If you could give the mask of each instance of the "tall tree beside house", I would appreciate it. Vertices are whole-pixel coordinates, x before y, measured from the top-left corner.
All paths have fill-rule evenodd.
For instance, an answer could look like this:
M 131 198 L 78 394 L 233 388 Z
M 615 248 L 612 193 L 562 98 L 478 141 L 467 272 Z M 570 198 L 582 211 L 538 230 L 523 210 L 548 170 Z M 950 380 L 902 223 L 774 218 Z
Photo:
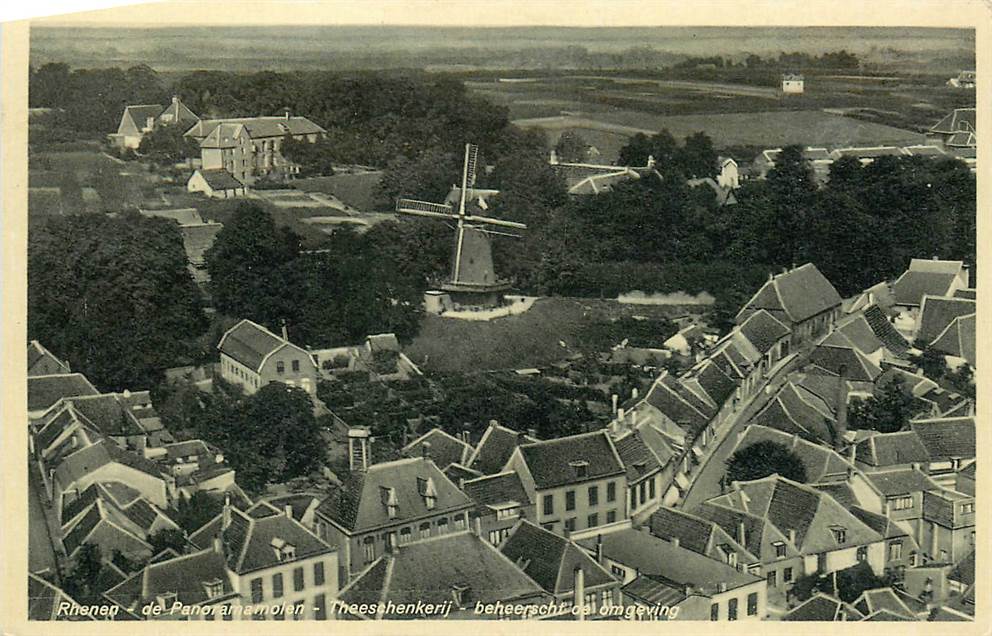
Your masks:
M 57 217 L 30 233 L 28 251 L 28 336 L 41 341 L 69 360 L 73 369 L 83 373 L 102 390 L 118 390 L 154 386 L 166 368 L 191 363 L 195 350 L 194 340 L 208 328 L 199 293 L 187 270 L 187 259 L 180 233 L 174 223 L 130 213 L 114 218 L 98 215 Z
M 899 432 L 915 416 L 924 411 L 926 407 L 906 388 L 902 378 L 893 379 L 877 387 L 874 395 L 864 398 L 852 397 L 848 413 L 848 427 L 853 430 L 873 430 L 882 433 Z
M 298 177 L 329 176 L 334 175 L 334 158 L 336 151 L 336 146 L 334 142 L 323 137 L 319 137 L 316 141 L 298 140 L 287 134 L 282 141 L 281 154 L 288 160 L 299 165 Z
M 142 137 L 138 150 L 139 153 L 151 161 L 161 166 L 169 166 L 200 155 L 200 149 L 197 143 L 184 135 L 185 131 L 184 126 L 172 125 L 158 127 Z
M 180 529 L 170 528 L 164 528 L 148 536 L 148 541 L 151 545 L 153 555 L 167 549 L 171 549 L 180 555 L 185 554 L 189 545 L 184 531 Z
M 189 496 L 181 494 L 177 501 L 175 510 L 171 512 L 171 516 L 186 533 L 191 533 L 198 529 L 213 518 L 222 510 L 222 500 L 203 491 L 198 491 Z M 237 480 L 240 482 L 240 475 Z
M 380 207 L 390 209 L 394 206 L 396 198 L 403 197 L 439 202 L 443 201 L 453 184 L 461 178 L 462 166 L 457 155 L 434 148 L 429 148 L 413 158 L 402 155 L 396 157 L 387 163 L 383 177 L 380 183 L 378 195 Z
M 87 605 L 102 602 L 102 590 L 98 589 L 98 581 L 104 568 L 100 547 L 94 544 L 84 543 L 76 553 L 63 580 L 63 588 L 68 595 L 80 604 Z
M 716 173 L 718 156 L 714 148 L 712 140 L 703 132 L 696 132 L 686 138 L 682 147 L 678 153 L 678 163 L 683 173 L 690 178 L 698 178 L 715 177 Z
M 763 478 L 773 474 L 777 474 L 788 479 L 802 483 L 806 482 L 807 477 L 804 464 L 799 456 L 784 445 L 768 440 L 755 443 L 742 449 L 736 450 L 726 462 L 727 468 L 724 480 L 728 483 L 735 481 L 748 481 Z

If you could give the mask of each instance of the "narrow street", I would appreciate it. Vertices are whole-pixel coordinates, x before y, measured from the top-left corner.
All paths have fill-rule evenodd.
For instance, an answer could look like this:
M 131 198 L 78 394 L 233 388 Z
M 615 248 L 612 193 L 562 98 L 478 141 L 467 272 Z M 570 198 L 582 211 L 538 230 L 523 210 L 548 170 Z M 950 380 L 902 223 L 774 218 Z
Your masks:
M 805 363 L 806 355 L 798 354 L 794 358 L 777 370 L 776 374 L 753 396 L 746 402 L 739 406 L 737 411 L 729 417 L 729 422 L 724 425 L 720 440 L 715 447 L 710 443 L 702 464 L 696 471 L 688 491 L 677 507 L 690 511 L 704 501 L 721 494 L 720 482 L 725 472 L 725 462 L 732 453 L 737 441 L 737 434 L 743 430 L 754 416 L 772 399 L 779 389 L 786 381 L 790 373 Z
M 28 478 L 29 490 L 28 504 L 29 522 L 28 526 L 29 550 L 29 568 L 31 572 L 39 572 L 47 570 L 53 572 L 57 572 L 57 559 L 44 504 L 45 493 L 35 466 L 29 463 L 29 474 Z

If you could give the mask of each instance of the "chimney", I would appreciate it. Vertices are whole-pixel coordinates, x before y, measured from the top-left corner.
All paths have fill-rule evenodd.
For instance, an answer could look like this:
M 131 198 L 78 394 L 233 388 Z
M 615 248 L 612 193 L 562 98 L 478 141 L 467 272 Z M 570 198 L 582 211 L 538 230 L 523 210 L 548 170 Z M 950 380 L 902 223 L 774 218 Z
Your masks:
M 854 463 L 856 459 L 856 444 L 851 444 L 848 448 L 848 458 L 851 463 Z
M 849 482 L 853 479 L 854 475 L 854 467 L 850 465 L 847 469 L 846 480 Z
M 612 413 L 617 416 L 618 410 L 618 394 L 611 394 L 612 409 Z
M 585 620 L 584 612 L 585 608 L 585 589 L 584 572 L 581 567 L 576 567 L 574 571 L 574 604 L 577 609 L 577 620 Z
M 288 333 L 287 329 L 286 322 L 285 320 L 282 320 L 281 329 L 282 339 L 287 342 L 288 342 Z
M 656 161 L 654 157 L 652 157 L 654 156 L 649 154 L 647 159 L 646 166 L 648 168 L 652 168 L 656 165 Z
M 672 536 L 670 540 L 671 543 L 674 548 L 678 548 L 680 545 L 680 541 L 679 537 L 675 536 Z
M 743 520 L 738 522 L 737 533 L 737 542 L 742 546 L 746 546 L 746 531 L 745 524 Z
M 474 534 L 481 538 L 482 534 L 481 515 L 474 517 L 473 524 Z
M 534 439 L 537 439 L 537 432 L 535 428 L 528 428 L 527 431 L 528 436 L 529 436 Z
M 421 448 L 421 452 L 422 458 L 426 460 L 431 458 L 431 445 L 428 441 L 423 441 Z
M 788 538 L 791 544 L 792 543 L 795 547 L 796 541 L 796 533 L 795 529 L 789 528 L 788 531 Z
M 604 559 L 602 539 L 602 535 L 598 533 L 595 548 L 595 558 L 598 563 L 602 565 L 604 563 Z
M 848 397 L 847 388 L 847 369 L 846 365 L 841 365 L 839 369 L 839 380 L 837 394 L 837 409 L 835 431 L 835 448 L 840 449 L 847 431 L 847 401 Z
M 350 471 L 367 471 L 370 463 L 370 430 L 366 427 L 358 427 L 354 428 L 350 428 L 347 435 L 348 439 L 349 467 Z
M 557 165 L 558 163 L 558 159 L 556 151 L 553 148 L 550 152 L 549 164 L 553 165 Z
M 284 511 L 287 518 L 292 519 L 293 519 L 293 514 L 292 507 L 291 505 L 287 503 L 284 507 Z
M 221 529 L 222 531 L 226 530 L 229 526 L 231 521 L 231 516 L 230 495 L 226 493 L 224 503 L 222 511 L 222 525 Z
M 178 104 L 179 102 L 179 98 L 177 95 L 173 95 L 171 98 L 171 103 L 174 104 Z
M 291 112 L 288 108 L 284 110 L 284 118 L 286 121 L 290 120 L 291 116 Z
M 727 591 L 727 584 L 725 581 L 722 581 L 718 582 L 717 587 L 718 592 L 722 593 Z
M 621 408 L 619 408 L 617 412 L 617 417 L 620 421 L 624 420 L 625 414 L 625 409 Z
M 631 393 L 631 397 L 634 399 L 638 398 L 639 394 L 639 391 L 637 387 L 633 387 Z

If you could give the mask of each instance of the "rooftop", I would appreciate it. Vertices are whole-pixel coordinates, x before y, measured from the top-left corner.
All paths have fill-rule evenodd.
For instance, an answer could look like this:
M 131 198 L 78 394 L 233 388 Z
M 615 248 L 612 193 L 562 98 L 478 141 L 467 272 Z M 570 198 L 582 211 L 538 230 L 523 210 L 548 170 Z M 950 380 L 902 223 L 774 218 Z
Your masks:
M 610 438 L 605 431 L 597 431 L 563 438 L 519 446 L 520 452 L 538 489 L 552 488 L 571 483 L 578 483 L 625 473 L 625 469 Z

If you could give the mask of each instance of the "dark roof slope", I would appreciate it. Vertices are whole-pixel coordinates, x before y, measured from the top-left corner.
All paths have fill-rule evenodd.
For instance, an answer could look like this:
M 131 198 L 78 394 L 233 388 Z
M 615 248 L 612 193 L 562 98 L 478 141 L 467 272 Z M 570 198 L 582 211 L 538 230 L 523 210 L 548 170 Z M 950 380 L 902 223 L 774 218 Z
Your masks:
M 896 280 L 893 286 L 893 291 L 897 305 L 914 306 L 919 306 L 926 295 L 937 296 L 946 296 L 957 274 L 951 273 L 908 270 Z
M 222 169 L 199 169 L 197 171 L 212 190 L 226 190 L 243 188 L 246 186 L 230 173 Z
M 226 332 L 218 345 L 220 351 L 248 367 L 257 371 L 266 357 L 287 342 L 264 327 L 249 320 L 243 320 Z
M 940 418 L 912 421 L 910 425 L 912 431 L 916 434 L 927 451 L 930 461 L 941 461 L 956 458 L 976 458 L 976 430 L 974 416 L 961 417 Z
M 516 447 L 523 443 L 531 443 L 539 441 L 528 435 L 513 430 L 495 423 L 491 423 L 477 445 L 469 461 L 468 468 L 479 471 L 484 474 L 491 474 L 499 472 L 503 469 Z
M 466 480 L 462 485 L 463 490 L 478 506 L 486 506 L 503 504 L 514 502 L 523 505 L 529 504 L 530 500 L 517 473 L 512 471 Z
M 438 428 L 434 428 L 404 447 L 401 452 L 408 457 L 420 457 L 425 451 L 424 444 L 429 444 L 429 455 L 439 467 L 446 467 L 453 463 L 464 464 L 473 450 L 471 446 Z
M 574 591 L 574 571 L 580 567 L 583 571 L 586 588 L 613 583 L 613 577 L 581 548 L 567 539 L 534 525 L 528 521 L 522 520 L 515 526 L 510 535 L 499 545 L 499 550 L 520 568 L 546 592 L 556 595 Z
M 766 353 L 779 340 L 789 335 L 790 331 L 788 327 L 779 321 L 766 310 L 760 309 L 753 313 L 740 325 L 739 329 L 744 335 L 760 353 Z
M 901 334 L 899 333 L 888 319 L 882 309 L 876 305 L 872 305 L 864 310 L 863 315 L 869 326 L 877 337 L 881 340 L 884 345 L 888 350 L 897 355 L 903 355 L 909 348 L 909 344 Z
M 663 464 L 650 448 L 643 441 L 638 431 L 633 431 L 614 441 L 614 445 L 624 467 L 626 468 L 628 483 L 634 483 L 662 468 Z
M 738 314 L 740 320 L 761 309 L 765 309 L 782 322 L 783 317 L 795 324 L 840 305 L 842 299 L 834 287 L 811 262 L 775 276 L 763 286 Z
M 976 313 L 976 302 L 972 300 L 950 297 L 937 297 L 927 296 L 922 299 L 917 337 L 928 344 L 934 342 L 956 318 Z
M 576 483 L 624 473 L 624 469 L 606 431 L 597 431 L 533 444 L 527 444 L 520 447 L 520 451 L 525 462 L 538 489 L 552 488 L 570 483 Z
M 60 399 L 70 397 L 97 395 L 98 391 L 88 380 L 85 376 L 79 373 L 37 376 L 29 376 L 27 380 L 28 406 L 28 411 L 37 411 L 49 408 Z

